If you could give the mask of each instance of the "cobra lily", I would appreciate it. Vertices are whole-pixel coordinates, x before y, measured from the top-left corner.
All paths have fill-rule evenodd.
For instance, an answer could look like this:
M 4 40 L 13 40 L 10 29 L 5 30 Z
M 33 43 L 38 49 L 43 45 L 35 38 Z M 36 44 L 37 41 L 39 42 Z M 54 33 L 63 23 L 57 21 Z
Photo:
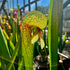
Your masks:
M 24 17 L 24 21 L 23 21 L 21 30 L 22 40 L 22 55 L 24 59 L 25 65 L 25 69 L 28 70 L 33 70 L 33 51 L 34 47 L 33 46 L 34 42 L 35 42 L 40 38 L 41 47 L 43 48 L 44 46 L 44 42 L 41 31 L 40 30 L 45 28 L 47 24 L 47 18 L 44 16 L 46 15 L 44 15 L 40 12 L 36 11 L 32 11 L 30 12 Z M 38 29 L 34 32 L 35 33 L 31 35 L 31 33 L 33 28 L 37 28 Z

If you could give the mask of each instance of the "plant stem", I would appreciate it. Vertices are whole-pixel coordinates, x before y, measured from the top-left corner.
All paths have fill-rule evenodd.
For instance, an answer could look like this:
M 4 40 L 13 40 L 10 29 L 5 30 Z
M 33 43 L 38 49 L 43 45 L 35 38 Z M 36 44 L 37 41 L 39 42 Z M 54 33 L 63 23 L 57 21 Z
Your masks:
M 22 37 L 22 55 L 24 59 L 25 65 L 25 70 L 33 70 L 33 48 L 34 48 L 32 44 L 31 45 L 31 40 L 30 33 L 31 33 L 30 29 L 28 25 L 24 23 L 22 26 L 22 33 L 21 31 Z

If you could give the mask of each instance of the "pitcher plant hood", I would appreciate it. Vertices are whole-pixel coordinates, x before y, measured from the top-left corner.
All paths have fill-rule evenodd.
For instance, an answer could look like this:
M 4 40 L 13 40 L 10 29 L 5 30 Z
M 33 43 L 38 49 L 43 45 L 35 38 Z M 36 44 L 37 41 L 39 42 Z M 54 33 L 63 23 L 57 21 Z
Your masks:
M 35 26 L 41 28 L 39 29 L 44 29 L 46 27 L 47 23 L 47 19 L 45 15 L 38 11 L 32 11 L 28 13 L 25 17 L 23 23 L 29 24 L 31 26 Z

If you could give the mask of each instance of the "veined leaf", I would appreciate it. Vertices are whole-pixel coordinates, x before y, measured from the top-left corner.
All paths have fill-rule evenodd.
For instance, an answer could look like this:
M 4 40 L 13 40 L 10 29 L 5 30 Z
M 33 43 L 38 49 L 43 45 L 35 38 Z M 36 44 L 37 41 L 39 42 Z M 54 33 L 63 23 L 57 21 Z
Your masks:
M 50 63 L 50 70 L 57 70 L 58 62 L 58 52 L 57 54 L 58 50 L 58 37 L 60 30 L 60 25 L 61 21 L 62 11 L 63 0 L 50 0 L 50 4 L 49 13 L 49 19 L 48 32 L 48 41 L 49 49 Z

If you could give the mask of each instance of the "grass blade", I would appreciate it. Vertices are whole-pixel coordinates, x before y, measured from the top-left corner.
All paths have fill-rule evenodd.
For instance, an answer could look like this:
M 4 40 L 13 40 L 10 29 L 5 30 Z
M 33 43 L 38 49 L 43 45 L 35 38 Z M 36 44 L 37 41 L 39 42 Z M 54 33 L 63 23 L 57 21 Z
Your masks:
M 9 38 L 6 32 L 5 31 L 4 29 L 3 32 L 7 41 L 8 45 L 10 49 L 10 53 L 12 54 L 15 48 L 14 44 L 12 42 Z
M 10 61 L 12 62 L 8 64 L 6 70 L 11 70 L 11 69 L 16 58 L 17 54 L 19 50 L 20 42 L 20 37 L 17 43 L 14 51 Z
M 10 53 L 8 48 L 7 41 L 5 37 L 1 28 L 0 26 L 0 57 L 1 57 L 8 60 L 11 58 Z M 12 70 L 15 70 L 13 65 Z M 7 64 L 9 62 L 4 62 Z M 3 59 L 3 61 L 4 61 L 4 60 Z
M 2 30 L 0 26 L 0 56 L 8 59 L 11 57 L 9 51 L 6 39 L 5 38 Z

